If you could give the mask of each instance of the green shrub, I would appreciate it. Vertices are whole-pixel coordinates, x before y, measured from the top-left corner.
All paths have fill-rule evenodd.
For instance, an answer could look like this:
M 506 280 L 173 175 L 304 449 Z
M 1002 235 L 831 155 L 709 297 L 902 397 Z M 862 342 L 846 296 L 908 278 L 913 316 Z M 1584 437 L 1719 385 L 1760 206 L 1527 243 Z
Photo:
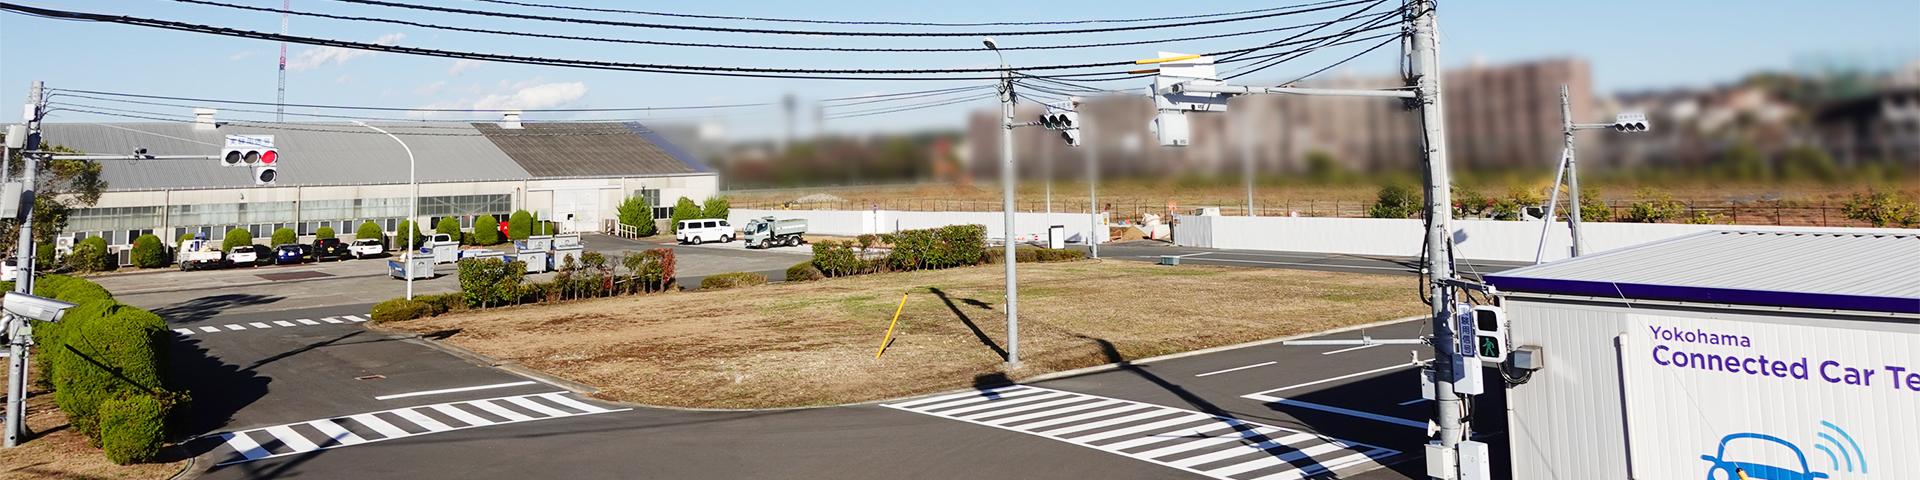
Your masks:
M 273 231 L 271 235 L 271 242 L 274 246 L 297 243 L 298 238 L 296 232 L 290 228 L 280 228 Z
M 1843 213 L 1847 218 L 1868 223 L 1875 227 L 1884 227 L 1888 225 L 1896 225 L 1910 228 L 1920 223 L 1920 205 L 1916 205 L 1914 201 L 1885 192 L 1871 192 L 1867 194 L 1854 193 L 1843 205 Z
M 180 235 L 176 242 L 176 246 L 177 246 L 191 240 L 196 236 L 196 232 L 185 232 Z
M 1378 192 L 1375 203 L 1369 210 L 1369 216 L 1375 218 L 1409 218 L 1414 216 L 1422 210 L 1420 197 L 1412 187 L 1398 183 L 1392 183 L 1382 187 Z
M 1509 189 L 1507 197 L 1494 202 L 1491 212 L 1494 219 L 1501 220 L 1519 220 L 1523 218 L 1523 213 L 1527 207 L 1540 205 L 1544 202 L 1544 198 L 1538 191 L 1525 187 L 1514 187 Z
M 165 248 L 161 243 L 159 237 L 151 234 L 145 234 L 137 238 L 133 244 L 131 258 L 134 265 L 140 268 L 158 268 L 167 266 L 170 262 Z
M 435 228 L 436 232 L 441 234 L 445 234 L 456 241 L 460 239 L 462 233 L 459 220 L 453 217 L 442 217 L 438 222 Z
M 67 260 L 69 266 L 76 271 L 83 272 L 111 271 L 117 268 L 118 264 L 117 258 L 107 250 L 107 243 L 103 237 L 87 237 L 74 246 Z
M 427 306 L 423 316 L 437 316 L 452 311 L 464 309 L 465 305 L 464 296 L 458 292 L 444 294 L 428 295 L 416 295 L 413 300 Z
M 426 237 L 411 220 L 402 220 L 397 225 L 392 242 L 392 248 L 405 249 L 408 244 L 407 232 L 411 232 L 412 238 L 412 244 L 416 250 L 426 242 Z
M 101 309 L 105 315 L 82 319 L 70 314 L 62 320 L 76 322 L 67 326 L 59 349 L 46 352 L 55 358 L 55 400 L 60 409 L 67 414 L 73 427 L 98 443 L 101 438 L 100 409 L 108 400 L 133 395 L 152 395 L 164 392 L 164 346 L 169 334 L 162 318 L 150 312 L 126 305 L 115 305 Z
M 253 239 L 251 233 L 247 230 L 243 228 L 234 228 L 227 232 L 222 242 L 222 250 L 230 252 L 233 247 L 253 244 Z
M 385 237 L 384 232 L 379 225 L 371 221 L 366 221 L 359 225 L 355 231 L 355 240 L 374 239 L 384 241 Z
M 55 244 L 48 242 L 44 242 L 36 245 L 35 256 L 36 265 L 49 266 L 55 266 L 55 261 L 56 249 Z
M 634 227 L 638 236 L 654 236 L 658 232 L 652 214 L 652 207 L 643 196 L 635 196 L 626 198 L 617 208 L 617 216 L 619 223 Z
M 811 263 L 826 276 L 836 277 L 862 273 L 866 267 L 847 242 L 833 241 L 820 241 L 812 244 L 813 257 Z
M 687 220 L 700 218 L 704 218 L 705 213 L 702 207 L 689 198 L 680 197 L 671 212 L 671 221 L 670 228 L 677 233 L 677 229 L 681 222 Z
M 1583 221 L 1596 222 L 1608 222 L 1613 220 L 1613 210 L 1600 194 L 1600 190 L 1596 187 L 1583 187 L 1580 192 L 1581 198 L 1580 212 Z
M 711 275 L 704 278 L 700 284 L 700 289 L 704 290 L 715 289 L 725 289 L 766 284 L 768 279 L 762 274 L 749 272 L 730 272 Z
M 472 238 L 472 243 L 480 245 L 496 245 L 502 243 L 501 235 L 498 229 L 498 220 L 491 215 L 481 215 L 475 219 Z
M 1668 222 L 1681 219 L 1685 213 L 1686 207 L 1683 203 L 1673 199 L 1669 193 L 1649 188 L 1642 188 L 1635 194 L 1636 200 L 1629 208 L 1626 214 L 1618 220 L 1625 222 L 1650 223 Z
M 702 208 L 702 214 L 704 218 L 708 218 L 727 219 L 730 213 L 730 202 L 725 196 L 715 196 L 707 199 Z
M 653 292 L 666 290 L 672 286 L 676 273 L 676 261 L 673 250 L 664 248 L 646 250 L 637 255 L 624 258 L 623 262 L 630 272 L 636 289 L 643 292 Z
M 464 259 L 458 262 L 458 272 L 461 300 L 459 304 L 468 307 L 480 308 L 506 305 L 515 303 L 519 286 L 524 279 L 526 268 L 523 262 L 507 262 L 498 258 L 487 258 L 483 259 Z
M 101 298 L 75 302 L 76 306 L 69 309 L 61 322 L 36 324 L 33 333 L 34 341 L 42 353 L 31 357 L 40 368 L 40 375 L 37 380 L 51 386 L 59 368 L 59 361 L 64 356 L 47 352 L 62 352 L 68 333 L 76 330 L 75 326 L 106 315 L 122 305 L 111 299 Z
M 321 226 L 315 230 L 315 238 L 318 239 L 337 238 L 338 236 L 334 228 L 330 226 Z M 297 238 L 293 241 L 297 243 Z
M 785 275 L 785 280 L 789 282 L 810 281 L 819 280 L 826 277 L 811 261 L 805 261 L 795 264 L 787 269 Z
M 533 218 L 531 214 L 524 210 L 517 210 L 509 216 L 508 225 L 508 232 L 511 240 L 523 240 L 532 235 L 533 222 Z
M 1452 187 L 1453 218 L 1477 218 L 1487 215 L 1498 201 L 1484 195 L 1477 189 L 1470 187 L 1464 187 L 1457 184 Z
M 430 306 L 423 302 L 401 298 L 395 298 L 375 304 L 370 311 L 371 322 L 386 322 L 410 320 L 425 317 L 430 311 Z
M 168 409 L 165 401 L 158 396 L 150 394 L 132 394 L 110 399 L 100 406 L 101 447 L 109 460 L 121 465 L 149 461 L 157 456 L 165 440 L 165 425 Z

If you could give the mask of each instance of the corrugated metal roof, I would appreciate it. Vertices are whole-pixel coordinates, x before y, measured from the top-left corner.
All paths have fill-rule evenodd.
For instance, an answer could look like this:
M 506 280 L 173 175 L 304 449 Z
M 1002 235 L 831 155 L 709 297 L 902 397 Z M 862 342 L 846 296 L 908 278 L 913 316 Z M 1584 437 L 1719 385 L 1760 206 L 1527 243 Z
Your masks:
M 1502 290 L 1687 301 L 1920 313 L 1920 235 L 1884 233 L 1713 231 L 1488 275 L 1485 280 Z
M 84 123 L 43 125 L 45 142 L 63 145 L 92 154 L 125 154 L 144 147 L 153 155 L 218 155 L 228 134 L 273 135 L 281 159 L 278 185 L 287 186 L 390 184 L 408 182 L 408 161 L 405 151 L 391 138 L 353 124 L 302 124 L 285 128 L 225 125 L 202 131 L 188 123 L 150 123 Z M 467 123 L 435 123 L 424 129 L 420 123 L 374 123 L 403 138 L 415 156 L 418 180 L 424 183 L 464 181 L 519 180 L 530 177 L 528 172 Z M 205 188 L 253 187 L 250 168 L 222 167 L 213 160 L 146 160 L 103 162 L 102 174 L 112 191 Z
M 472 125 L 487 136 L 498 148 L 535 176 L 544 177 L 645 176 L 699 173 L 711 171 L 697 160 L 638 123 L 616 123 L 543 122 L 524 124 L 523 129 L 505 129 L 489 123 L 477 123 Z

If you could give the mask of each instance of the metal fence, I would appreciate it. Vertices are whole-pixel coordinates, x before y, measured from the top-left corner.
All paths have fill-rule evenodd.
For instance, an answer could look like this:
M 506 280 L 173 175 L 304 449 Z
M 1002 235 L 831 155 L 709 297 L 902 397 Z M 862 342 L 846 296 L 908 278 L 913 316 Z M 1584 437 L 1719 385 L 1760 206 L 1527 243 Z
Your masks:
M 1684 215 L 1664 223 L 1685 223 L 1704 214 L 1706 220 L 1714 224 L 1844 227 L 1872 227 L 1867 222 L 1846 218 L 1841 206 L 1823 201 L 1817 204 L 1791 204 L 1783 202 L 1684 202 Z M 867 201 L 852 200 L 800 203 L 763 202 L 735 202 L 732 207 L 757 209 L 832 210 L 964 211 L 970 212 L 1001 211 L 1002 201 L 923 198 Z M 1256 202 L 1255 213 L 1259 216 L 1284 216 L 1361 218 L 1370 216 L 1371 202 L 1329 200 L 1315 201 Z M 1248 210 L 1244 204 L 1182 205 L 1171 202 L 1153 202 L 1135 197 L 1100 202 L 1101 211 L 1111 212 L 1114 222 L 1139 221 L 1144 214 L 1189 213 L 1197 207 L 1217 207 L 1222 215 L 1243 216 Z M 1062 199 L 1053 201 L 1024 200 L 1016 202 L 1015 211 L 1069 213 L 1089 211 L 1087 200 Z M 1613 218 L 1624 218 L 1631 210 L 1633 202 L 1607 202 Z

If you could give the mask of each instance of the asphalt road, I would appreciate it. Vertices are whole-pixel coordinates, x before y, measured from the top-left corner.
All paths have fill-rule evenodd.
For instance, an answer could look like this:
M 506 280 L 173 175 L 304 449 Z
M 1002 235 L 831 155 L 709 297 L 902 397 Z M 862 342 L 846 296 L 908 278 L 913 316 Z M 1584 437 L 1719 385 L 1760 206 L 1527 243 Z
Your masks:
M 1362 273 L 1380 273 L 1413 274 L 1419 272 L 1420 264 L 1418 258 L 1298 252 L 1216 249 L 1178 246 L 1156 241 L 1133 241 L 1099 246 L 1101 257 L 1129 261 L 1158 262 L 1163 255 L 1179 256 L 1181 264 L 1188 264 L 1297 269 Z M 1496 272 L 1532 264 L 1512 262 L 1457 260 L 1456 266 L 1461 273 L 1472 275 Z

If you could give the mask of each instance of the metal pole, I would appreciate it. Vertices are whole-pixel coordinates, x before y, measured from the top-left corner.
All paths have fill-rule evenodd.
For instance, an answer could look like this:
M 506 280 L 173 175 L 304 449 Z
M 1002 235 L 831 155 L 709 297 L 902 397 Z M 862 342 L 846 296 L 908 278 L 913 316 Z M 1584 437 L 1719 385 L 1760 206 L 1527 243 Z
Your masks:
M 1254 122 L 1250 120 L 1243 123 L 1241 134 L 1242 140 L 1243 174 L 1246 192 L 1246 216 L 1250 217 L 1259 216 L 1255 210 L 1254 193 L 1254 149 L 1253 138 Z
M 384 130 L 357 120 L 353 122 L 383 134 L 396 141 L 404 150 L 409 160 L 409 183 L 413 192 L 409 201 L 410 211 L 406 231 L 395 233 L 406 236 L 406 255 L 402 257 L 403 265 L 403 272 L 406 277 L 406 298 L 410 300 L 414 298 L 414 290 L 413 283 L 415 275 L 413 269 L 414 262 L 412 257 L 418 254 L 414 245 L 414 230 L 418 230 L 418 209 L 419 187 L 417 182 L 415 157 L 406 143 L 396 136 Z
M 1089 120 L 1094 116 L 1082 111 L 1080 131 L 1082 144 L 1086 146 L 1089 190 L 1089 218 L 1090 224 L 1089 239 L 1090 257 L 1099 258 L 1099 244 L 1106 239 L 1108 233 L 1100 224 L 1099 216 L 1101 212 L 1097 200 L 1099 145 L 1093 141 Z
M 1003 237 L 1006 292 L 1007 354 L 1006 363 L 1011 367 L 1018 368 L 1018 339 L 1016 262 L 1015 247 L 1015 213 L 1014 194 L 1016 186 L 1016 163 L 1013 141 L 1015 107 L 1013 89 L 1013 79 L 1010 67 L 1002 59 L 1003 79 L 1000 91 L 1003 114 L 1002 159 L 1003 201 Z
M 1437 28 L 1433 0 L 1413 0 L 1412 5 L 1412 62 L 1417 98 L 1421 112 L 1428 175 L 1426 268 L 1430 276 L 1434 336 L 1435 398 L 1438 442 L 1445 455 L 1456 456 L 1457 446 L 1467 435 L 1462 427 L 1463 399 L 1454 391 L 1453 378 L 1457 342 L 1453 337 L 1454 289 L 1447 281 L 1453 278 L 1449 257 L 1450 247 L 1450 183 L 1444 126 L 1445 116 L 1442 100 L 1441 68 L 1437 51 Z M 1454 472 L 1446 472 L 1445 478 L 1454 478 Z
M 1581 217 L 1581 199 L 1577 172 L 1576 149 L 1574 145 L 1574 127 L 1571 114 L 1569 88 L 1563 84 L 1561 88 L 1561 98 L 1564 128 L 1564 154 L 1569 196 L 1569 221 L 1572 250 L 1571 255 L 1576 257 L 1582 254 L 1580 229 Z
M 15 447 L 26 432 L 25 418 L 28 342 L 26 325 L 30 319 L 6 313 L 6 333 L 9 354 L 4 446 L 8 448 Z M 18 242 L 16 247 L 18 266 L 14 291 L 25 294 L 33 293 L 35 248 L 32 233 L 36 162 L 33 155 L 27 153 L 23 158 L 22 178 L 23 188 Z M 43 82 L 34 80 L 31 85 L 24 119 L 28 133 L 22 152 L 37 150 L 41 114 L 44 110 Z
M 1564 177 L 1566 162 L 1566 150 L 1563 148 L 1563 153 L 1557 164 L 1556 171 L 1543 221 L 1536 252 L 1535 265 L 1543 262 L 1544 245 L 1551 226 L 1554 222 L 1553 218 L 1562 181 Z

